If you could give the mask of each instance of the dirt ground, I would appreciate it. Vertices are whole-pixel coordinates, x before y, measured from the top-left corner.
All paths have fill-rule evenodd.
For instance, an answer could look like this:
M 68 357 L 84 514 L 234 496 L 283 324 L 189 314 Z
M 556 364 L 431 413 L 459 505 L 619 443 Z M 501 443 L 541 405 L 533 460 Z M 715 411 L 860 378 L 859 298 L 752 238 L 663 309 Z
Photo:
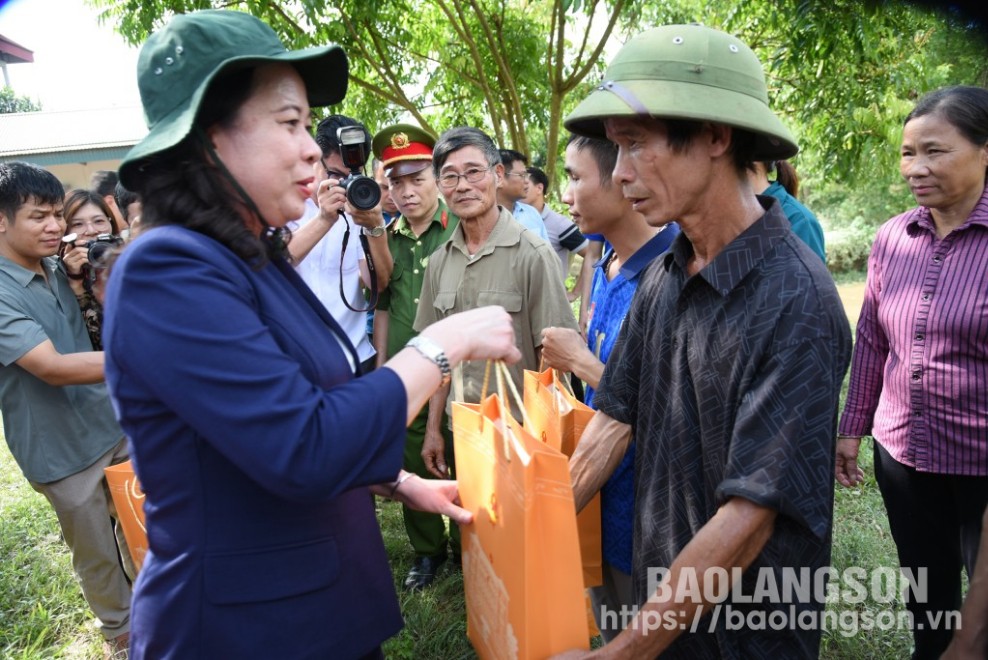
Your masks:
M 865 286 L 865 282 L 860 282 L 838 286 L 838 292 L 842 300 L 851 327 L 855 329 L 863 299 Z

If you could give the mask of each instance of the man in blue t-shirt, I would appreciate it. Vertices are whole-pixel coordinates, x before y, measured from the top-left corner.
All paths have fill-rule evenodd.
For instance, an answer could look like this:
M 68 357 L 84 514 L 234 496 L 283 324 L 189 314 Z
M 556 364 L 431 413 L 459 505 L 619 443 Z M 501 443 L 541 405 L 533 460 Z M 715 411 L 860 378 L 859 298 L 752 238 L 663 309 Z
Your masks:
M 569 184 L 562 198 L 581 231 L 602 234 L 610 245 L 595 267 L 589 301 L 587 338 L 568 328 L 548 328 L 543 331 L 543 358 L 548 366 L 573 373 L 587 383 L 585 402 L 593 408 L 593 396 L 634 295 L 640 275 L 655 257 L 665 252 L 680 230 L 675 223 L 659 228 L 649 226 L 642 215 L 635 211 L 611 178 L 617 155 L 617 147 L 609 141 L 572 136 L 566 149 L 565 164 Z M 603 616 L 606 611 L 620 612 L 623 605 L 629 609 L 635 606 L 631 577 L 632 535 L 634 512 L 634 463 L 635 447 L 632 442 L 620 464 L 601 491 L 604 584 L 591 590 L 595 619 L 605 641 L 611 641 L 620 631 L 621 618 Z

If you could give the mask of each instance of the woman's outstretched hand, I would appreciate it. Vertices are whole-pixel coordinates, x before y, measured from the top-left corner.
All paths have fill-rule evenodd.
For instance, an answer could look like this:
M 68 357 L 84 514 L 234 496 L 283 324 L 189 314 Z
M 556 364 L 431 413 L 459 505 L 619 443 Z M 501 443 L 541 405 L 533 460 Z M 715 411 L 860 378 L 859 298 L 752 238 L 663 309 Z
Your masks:
M 429 326 L 421 334 L 439 343 L 443 348 L 452 366 L 466 360 L 500 359 L 508 363 L 515 363 L 521 359 L 521 354 L 516 344 L 512 318 L 502 306 L 486 306 L 452 315 Z
M 457 482 L 449 480 L 438 480 L 426 479 L 416 476 L 412 476 L 401 483 L 395 494 L 395 499 L 416 510 L 444 515 L 459 524 L 469 524 L 472 520 L 472 514 L 459 506 L 459 498 Z

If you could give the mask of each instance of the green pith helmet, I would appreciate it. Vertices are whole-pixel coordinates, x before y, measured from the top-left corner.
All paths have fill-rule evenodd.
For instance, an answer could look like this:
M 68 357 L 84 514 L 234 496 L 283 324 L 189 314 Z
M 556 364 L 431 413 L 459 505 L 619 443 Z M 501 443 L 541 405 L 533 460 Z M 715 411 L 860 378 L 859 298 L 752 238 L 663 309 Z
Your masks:
M 165 26 L 150 36 L 141 49 L 138 61 L 138 82 L 149 134 L 129 151 L 119 167 L 119 179 L 127 189 L 135 189 L 140 166 L 149 157 L 175 146 L 191 133 L 199 107 L 211 84 L 220 74 L 270 63 L 283 62 L 294 66 L 305 83 L 310 106 L 317 107 L 339 103 L 347 91 L 348 65 L 345 53 L 339 46 L 333 45 L 288 51 L 270 26 L 244 12 L 221 10 L 204 10 L 176 16 Z
M 732 35 L 700 25 L 669 25 L 651 29 L 637 35 L 623 47 L 605 72 L 603 80 L 564 121 L 565 128 L 576 134 L 605 139 L 603 120 L 616 117 L 648 117 L 716 122 L 751 131 L 758 136 L 754 156 L 755 160 L 777 160 L 791 157 L 799 151 L 793 136 L 768 106 L 768 95 L 761 63 L 751 49 Z

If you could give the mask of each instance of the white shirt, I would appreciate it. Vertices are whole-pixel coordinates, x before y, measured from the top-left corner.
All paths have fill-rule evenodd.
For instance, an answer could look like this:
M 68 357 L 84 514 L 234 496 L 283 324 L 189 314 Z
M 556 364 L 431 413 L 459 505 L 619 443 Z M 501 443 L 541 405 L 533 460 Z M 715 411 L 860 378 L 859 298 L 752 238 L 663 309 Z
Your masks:
M 355 312 L 347 308 L 340 297 L 340 266 L 342 242 L 348 224 L 341 217 L 313 247 L 306 257 L 294 266 L 296 271 L 342 328 L 354 346 L 361 361 L 365 361 L 376 353 L 366 334 L 367 317 L 365 312 Z M 342 268 L 343 290 L 350 305 L 360 308 L 368 306 L 361 288 L 359 261 L 365 259 L 359 239 L 360 227 L 350 220 L 350 234 Z M 302 218 L 288 224 L 289 230 L 296 231 L 319 213 L 318 206 L 311 200 L 306 200 L 306 210 Z

